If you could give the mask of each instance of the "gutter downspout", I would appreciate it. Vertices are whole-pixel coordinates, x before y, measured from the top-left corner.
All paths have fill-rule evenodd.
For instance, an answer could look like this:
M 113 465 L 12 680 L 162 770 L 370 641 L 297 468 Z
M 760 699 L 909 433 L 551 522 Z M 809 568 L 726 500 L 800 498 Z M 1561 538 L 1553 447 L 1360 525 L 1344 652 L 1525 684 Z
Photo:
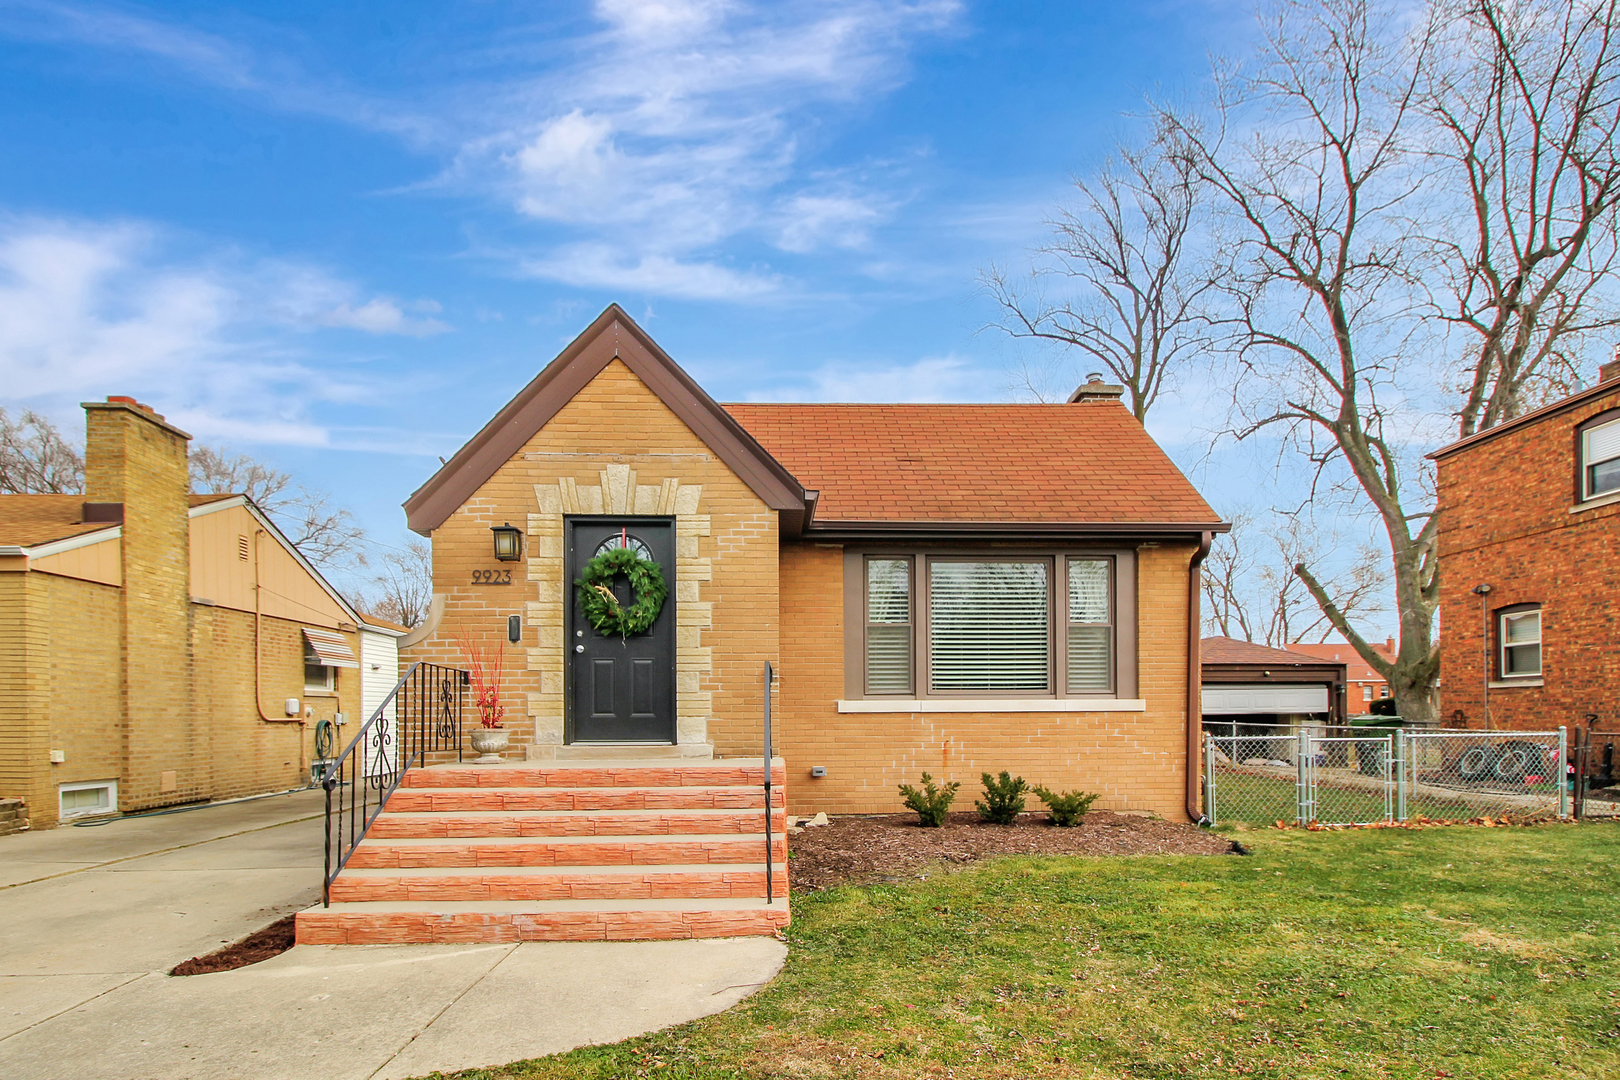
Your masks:
M 1202 825 L 1210 823 L 1201 808 L 1201 788 L 1202 770 L 1200 766 L 1202 725 L 1201 712 L 1201 565 L 1211 549 L 1214 534 L 1211 530 L 1200 533 L 1200 545 L 1190 561 L 1187 619 L 1188 666 L 1187 671 L 1187 742 L 1186 811 L 1190 821 Z
M 265 529 L 255 529 L 253 547 L 255 617 L 254 626 L 254 686 L 256 710 L 261 721 L 272 723 L 297 723 L 300 729 L 298 735 L 300 770 L 300 776 L 307 776 L 309 768 L 305 755 L 305 732 L 308 724 L 302 714 L 296 717 L 274 717 L 267 715 L 262 706 L 261 686 L 262 682 L 262 615 L 260 569 L 260 538 L 264 535 Z

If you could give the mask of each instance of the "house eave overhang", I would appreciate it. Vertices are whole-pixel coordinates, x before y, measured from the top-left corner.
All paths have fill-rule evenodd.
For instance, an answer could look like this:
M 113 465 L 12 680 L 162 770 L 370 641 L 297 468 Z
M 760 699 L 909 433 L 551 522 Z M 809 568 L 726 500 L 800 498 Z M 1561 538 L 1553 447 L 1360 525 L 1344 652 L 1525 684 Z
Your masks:
M 1316 664 L 1264 664 L 1204 662 L 1202 668 L 1202 682 L 1207 684 L 1322 683 L 1342 684 L 1348 681 L 1345 665 L 1328 663 Z
M 783 532 L 792 535 L 802 530 L 814 507 L 803 486 L 651 339 L 617 304 L 612 304 L 404 503 L 409 528 L 422 535 L 430 535 L 615 358 L 623 362 L 770 508 L 779 512 Z
M 1610 379 L 1578 392 L 1566 398 L 1511 420 L 1479 432 L 1429 453 L 1426 458 L 1437 462 L 1458 453 L 1553 416 L 1575 409 L 1607 394 L 1620 392 L 1620 380 Z
M 1181 540 L 1200 542 L 1204 533 L 1225 533 L 1231 530 L 1230 522 L 1083 522 L 1037 521 L 1002 522 L 994 521 L 892 521 L 813 520 L 803 532 L 804 539 L 827 540 L 915 540 L 920 538 L 946 540 L 978 540 L 993 539 L 1031 542 L 1045 540 Z

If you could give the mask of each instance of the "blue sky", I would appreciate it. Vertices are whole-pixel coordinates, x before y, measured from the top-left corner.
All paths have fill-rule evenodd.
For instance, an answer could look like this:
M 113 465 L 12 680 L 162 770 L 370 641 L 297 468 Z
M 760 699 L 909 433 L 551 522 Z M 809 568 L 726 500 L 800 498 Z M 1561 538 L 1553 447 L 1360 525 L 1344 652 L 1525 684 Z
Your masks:
M 601 0 L 597 3 L 89 4 L 0 0 L 0 405 L 34 407 L 79 431 L 78 401 L 134 393 L 206 442 L 252 453 L 335 495 L 383 545 L 405 538 L 400 502 L 611 300 L 621 303 L 719 400 L 1003 400 L 1021 347 L 981 328 L 997 314 L 975 284 L 985 266 L 1024 267 L 1075 176 L 1097 165 L 1148 95 L 1196 93 L 1213 51 L 1240 51 L 1253 27 L 1247 6 L 1214 0 L 1126 4 L 855 0 Z M 1198 394 L 1164 406 L 1154 432 L 1189 469 L 1202 453 Z

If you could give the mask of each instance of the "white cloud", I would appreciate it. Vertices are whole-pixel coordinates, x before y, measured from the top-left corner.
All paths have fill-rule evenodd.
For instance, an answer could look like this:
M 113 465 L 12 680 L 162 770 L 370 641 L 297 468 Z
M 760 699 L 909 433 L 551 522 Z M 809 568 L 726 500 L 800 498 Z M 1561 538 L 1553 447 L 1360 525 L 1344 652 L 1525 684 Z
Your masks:
M 693 290 L 688 273 L 649 272 L 648 267 L 707 265 L 706 250 L 740 234 L 751 233 L 787 252 L 805 252 L 824 246 L 858 247 L 894 207 L 896 199 L 848 180 L 835 189 L 795 187 L 795 170 L 813 107 L 865 99 L 901 81 L 906 52 L 917 37 L 946 28 L 960 11 L 956 0 L 851 0 L 757 5 L 717 0 L 599 0 L 595 12 L 608 28 L 579 46 L 579 62 L 511 89 L 507 103 L 484 112 L 510 119 L 504 126 L 466 141 L 446 181 L 501 190 L 523 216 L 584 234 L 582 244 L 608 244 L 623 253 L 616 262 L 597 261 L 591 283 L 682 296 L 759 297 L 770 278 L 750 275 L 746 289 L 711 283 Z M 730 282 L 730 274 L 710 265 L 704 274 Z
M 630 288 L 654 294 L 691 299 L 718 300 L 746 300 L 776 291 L 780 279 L 768 274 L 741 273 L 713 263 L 687 262 L 661 254 L 626 255 L 603 244 L 579 244 L 560 249 L 544 258 L 527 259 L 520 266 L 527 275 L 584 287 Z
M 748 400 L 762 401 L 863 402 L 902 403 L 971 402 L 992 400 L 999 388 L 994 378 L 968 360 L 953 353 L 942 357 L 925 358 L 909 363 L 882 366 L 856 363 L 837 363 L 825 365 L 808 375 L 808 382 L 785 385 L 772 391 L 752 394 Z
M 283 263 L 248 263 L 222 256 L 186 259 L 170 255 L 164 233 L 141 223 L 91 223 L 33 219 L 0 219 L 0 385 L 8 402 L 25 403 L 66 420 L 79 400 L 113 394 L 134 394 L 159 406 L 176 423 L 202 437 L 228 437 L 235 441 L 328 445 L 332 432 L 313 417 L 319 405 L 376 400 L 379 388 L 313 356 L 300 342 L 323 327 L 344 327 L 374 333 L 431 333 L 448 327 L 432 317 L 409 315 L 395 300 L 359 297 L 358 290 L 319 271 Z M 430 301 L 409 306 L 430 311 L 438 307 Z

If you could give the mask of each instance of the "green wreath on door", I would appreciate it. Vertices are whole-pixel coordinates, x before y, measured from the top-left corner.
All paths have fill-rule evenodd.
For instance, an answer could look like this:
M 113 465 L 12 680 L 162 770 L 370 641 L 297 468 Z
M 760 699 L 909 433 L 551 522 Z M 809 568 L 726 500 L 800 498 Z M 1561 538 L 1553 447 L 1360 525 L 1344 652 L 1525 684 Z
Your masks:
M 668 595 L 668 589 L 661 569 L 656 562 L 642 558 L 628 546 L 608 550 L 592 558 L 582 570 L 582 577 L 575 582 L 580 605 L 587 620 L 600 634 L 626 637 L 646 633 L 654 624 Z M 612 584 L 621 575 L 628 577 L 634 599 L 627 605 L 620 602 L 612 590 Z

